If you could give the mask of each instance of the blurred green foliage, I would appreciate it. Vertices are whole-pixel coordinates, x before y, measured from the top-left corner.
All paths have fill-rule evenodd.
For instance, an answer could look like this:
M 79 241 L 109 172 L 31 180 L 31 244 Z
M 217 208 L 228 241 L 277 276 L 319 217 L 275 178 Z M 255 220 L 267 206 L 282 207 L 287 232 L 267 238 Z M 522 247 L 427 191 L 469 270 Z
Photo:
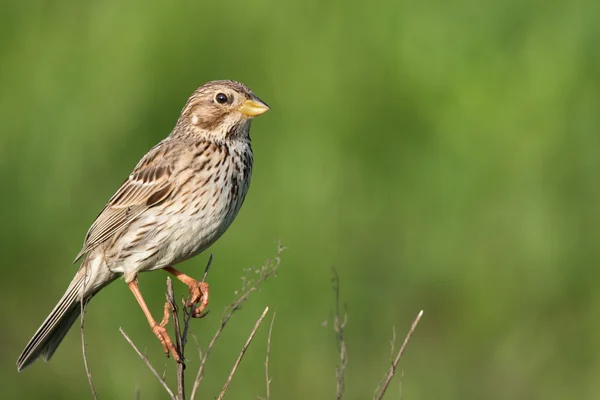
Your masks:
M 205 320 L 193 321 L 193 331 L 204 346 L 217 328 L 222 310 L 240 286 L 244 268 L 258 266 L 275 252 L 278 238 L 286 247 L 278 277 L 266 284 L 234 318 L 210 357 L 201 398 L 215 398 L 254 322 L 266 304 L 277 311 L 271 348 L 272 397 L 282 399 L 325 399 L 335 394 L 336 345 L 331 326 L 321 327 L 334 308 L 331 267 L 338 269 L 349 318 L 346 332 L 348 344 L 347 399 L 369 399 L 388 366 L 392 328 L 402 337 L 420 308 L 426 312 L 403 359 L 403 397 L 409 399 L 531 399 L 600 398 L 599 182 L 600 160 L 600 6 L 595 0 L 565 2 L 517 1 L 301 1 L 106 1 L 96 2 L 55 1 L 3 2 L 0 19 L 0 146 L 2 274 L 0 296 L 3 306 L 0 375 L 3 399 L 89 399 L 77 328 L 70 333 L 49 364 L 39 363 L 19 375 L 14 364 L 18 354 L 62 294 L 76 269 L 71 263 L 92 220 L 143 154 L 170 132 L 188 95 L 200 84 L 212 79 L 235 79 L 246 83 L 273 108 L 253 123 L 255 166 L 252 186 L 242 212 L 226 235 L 210 250 L 216 255 L 210 276 L 212 313 Z M 127 287 L 119 280 L 101 292 L 90 305 L 86 320 L 89 364 L 100 398 L 132 398 L 137 387 L 143 400 L 165 398 L 163 390 L 120 335 L 121 326 L 148 355 L 160 371 L 166 362 L 170 379 L 175 374 Z M 229 399 L 248 399 L 263 395 L 267 324 L 260 329 L 229 390 Z M 152 310 L 162 311 L 165 273 L 142 274 L 140 284 Z M 200 276 L 208 255 L 203 255 L 181 266 L 189 274 Z M 193 347 L 189 345 L 189 383 L 199 364 Z M 399 398 L 396 379 L 386 398 Z

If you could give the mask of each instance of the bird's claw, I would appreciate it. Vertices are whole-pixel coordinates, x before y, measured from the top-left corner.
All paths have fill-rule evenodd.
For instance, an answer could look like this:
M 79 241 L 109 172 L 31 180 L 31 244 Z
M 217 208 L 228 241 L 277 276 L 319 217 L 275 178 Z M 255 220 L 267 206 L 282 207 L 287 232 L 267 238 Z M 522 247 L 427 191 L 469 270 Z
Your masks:
M 190 291 L 190 295 L 189 299 L 185 303 L 186 307 L 193 307 L 200 302 L 200 305 L 192 310 L 191 316 L 195 318 L 202 318 L 206 316 L 209 312 L 203 312 L 206 308 L 208 304 L 209 298 L 209 285 L 204 282 L 196 281 L 189 285 Z
M 176 362 L 181 362 L 181 359 L 174 345 L 169 336 L 165 327 L 162 322 L 156 325 L 152 328 L 153 333 L 157 336 L 164 349 L 166 355 L 168 358 L 171 352 Z

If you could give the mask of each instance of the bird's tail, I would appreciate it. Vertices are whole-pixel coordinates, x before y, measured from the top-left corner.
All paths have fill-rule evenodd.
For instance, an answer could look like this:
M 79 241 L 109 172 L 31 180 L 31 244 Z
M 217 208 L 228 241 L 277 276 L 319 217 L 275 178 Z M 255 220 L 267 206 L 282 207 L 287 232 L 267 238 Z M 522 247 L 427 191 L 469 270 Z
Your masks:
M 112 281 L 115 277 L 103 275 L 99 277 L 95 270 L 100 266 L 90 266 L 86 259 L 70 284 L 65 293 L 23 350 L 17 361 L 18 372 L 23 370 L 41 356 L 46 362 L 50 359 L 71 327 L 80 315 L 83 301 L 85 306 L 98 291 Z M 90 269 L 92 273 L 85 273 Z M 98 283 L 98 278 L 102 279 Z

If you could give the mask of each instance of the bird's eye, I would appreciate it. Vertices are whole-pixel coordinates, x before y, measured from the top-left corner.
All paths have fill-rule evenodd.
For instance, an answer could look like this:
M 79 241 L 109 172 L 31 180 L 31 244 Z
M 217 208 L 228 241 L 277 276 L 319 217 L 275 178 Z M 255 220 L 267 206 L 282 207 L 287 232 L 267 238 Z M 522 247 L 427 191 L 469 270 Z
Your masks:
M 228 98 L 226 94 L 222 93 L 218 93 L 215 98 L 218 103 L 221 104 L 225 104 L 228 100 Z

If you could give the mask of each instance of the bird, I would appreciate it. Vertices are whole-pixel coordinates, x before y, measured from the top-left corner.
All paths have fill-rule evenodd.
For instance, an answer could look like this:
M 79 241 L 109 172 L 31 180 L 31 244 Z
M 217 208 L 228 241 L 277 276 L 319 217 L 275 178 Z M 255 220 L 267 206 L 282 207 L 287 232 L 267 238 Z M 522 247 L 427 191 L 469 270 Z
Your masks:
M 176 361 L 182 361 L 165 328 L 166 322 L 157 323 L 148 308 L 138 286 L 138 273 L 162 269 L 188 286 L 190 291 L 189 305 L 199 305 L 192 310 L 194 317 L 202 317 L 209 299 L 209 286 L 175 269 L 174 265 L 200 254 L 221 237 L 236 217 L 248 192 L 252 173 L 253 155 L 249 131 L 252 119 L 268 111 L 270 107 L 253 93 L 245 84 L 230 80 L 218 80 L 206 83 L 194 91 L 187 101 L 171 133 L 154 147 L 141 159 L 128 177 L 104 207 L 87 232 L 82 249 L 73 262 L 84 259 L 64 294 L 25 347 L 17 361 L 17 368 L 20 372 L 41 357 L 46 361 L 50 359 L 86 304 L 103 288 L 120 277 L 125 281 L 145 315 L 153 332 L 161 343 L 168 357 L 170 352 Z

